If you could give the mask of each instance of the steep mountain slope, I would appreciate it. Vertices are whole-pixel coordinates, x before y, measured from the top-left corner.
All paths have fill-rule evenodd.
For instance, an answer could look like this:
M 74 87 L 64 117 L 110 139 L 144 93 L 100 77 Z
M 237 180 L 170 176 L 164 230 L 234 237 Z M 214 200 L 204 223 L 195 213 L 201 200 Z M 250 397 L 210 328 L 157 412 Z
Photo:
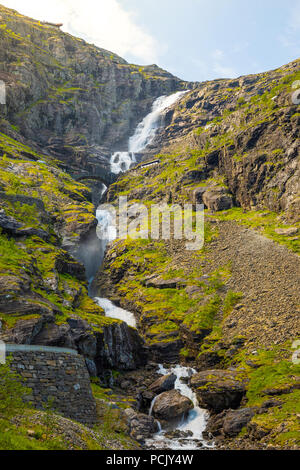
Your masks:
M 151 354 L 158 362 L 185 361 L 200 370 L 229 369 L 239 373 L 245 387 L 240 413 L 231 418 L 226 410 L 219 416 L 220 410 L 212 404 L 216 388 L 225 395 L 232 384 L 225 386 L 221 379 L 202 381 L 200 386 L 195 385 L 200 400 L 214 412 L 207 429 L 228 447 L 243 448 L 274 446 L 294 447 L 297 441 L 297 419 L 294 415 L 294 408 L 299 410 L 299 365 L 292 362 L 294 342 L 300 336 L 299 302 L 299 225 L 299 106 L 292 101 L 293 85 L 300 77 L 300 60 L 275 71 L 234 80 L 221 80 L 205 83 L 186 95 L 165 117 L 167 126 L 158 136 L 145 158 L 151 160 L 156 152 L 160 161 L 158 165 L 133 169 L 111 186 L 107 198 L 110 203 L 117 204 L 119 195 L 127 196 L 130 204 L 143 203 L 150 209 L 152 203 L 163 202 L 170 204 L 203 203 L 206 209 L 204 249 L 197 251 L 187 251 L 184 241 L 154 239 L 116 241 L 107 252 L 103 269 L 98 276 L 97 285 L 103 294 L 108 294 L 126 308 L 135 311 Z M 239 423 L 234 431 L 226 431 L 226 423 L 232 419 Z M 240 432 L 245 427 L 237 442 L 230 440 Z
M 292 358 L 300 332 L 298 308 L 299 304 L 299 133 L 299 105 L 292 102 L 293 83 L 300 79 L 299 60 L 277 70 L 234 80 L 217 80 L 200 84 L 187 84 L 155 66 L 143 67 L 128 64 L 122 59 L 51 27 L 0 6 L 0 78 L 7 87 L 7 104 L 0 108 L 0 339 L 9 342 L 74 347 L 84 356 L 91 375 L 104 376 L 106 370 L 128 371 L 143 366 L 150 361 L 187 363 L 202 371 L 191 379 L 200 403 L 212 412 L 207 431 L 225 448 L 293 448 L 298 445 L 299 365 Z M 188 88 L 193 89 L 165 114 L 165 127 L 145 155 L 145 160 L 159 154 L 159 165 L 148 167 L 138 166 L 118 179 L 110 188 L 106 201 L 117 205 L 119 195 L 127 196 L 129 201 L 145 203 L 148 208 L 154 202 L 204 204 L 206 209 L 204 249 L 188 252 L 184 240 L 118 240 L 109 246 L 103 268 L 93 284 L 99 291 L 135 313 L 139 324 L 139 332 L 119 321 L 106 318 L 103 311 L 90 299 L 84 266 L 75 258 L 81 245 L 95 232 L 96 223 L 91 191 L 68 174 L 108 174 L 107 158 L 111 151 L 123 148 L 137 123 L 148 111 L 156 96 Z M 151 380 L 143 369 L 137 380 L 145 392 Z M 121 388 L 130 396 L 128 381 L 124 380 Z
M 68 346 L 76 348 L 85 355 L 92 374 L 102 373 L 103 368 L 134 368 L 145 361 L 142 342 L 137 333 L 122 322 L 106 319 L 103 311 L 88 297 L 88 288 L 84 266 L 74 259 L 82 242 L 94 232 L 97 222 L 90 189 L 73 180 L 66 172 L 86 171 L 92 173 L 97 170 L 104 173 L 107 153 L 113 142 L 127 141 L 131 129 L 150 106 L 156 96 L 184 86 L 182 82 L 156 67 L 139 67 L 128 64 L 122 59 L 51 27 L 0 6 L 0 79 L 6 84 L 6 105 L 0 104 L 0 241 L 0 338 L 6 342 Z
M 70 167 L 75 166 L 81 170 L 86 168 L 90 173 L 105 164 L 105 159 L 114 148 L 127 150 L 126 146 L 129 137 L 139 121 L 149 110 L 155 98 L 186 87 L 185 83 L 155 65 L 144 67 L 130 64 L 114 54 L 98 48 L 48 25 L 21 15 L 0 5 L 0 80 L 5 82 L 7 90 L 7 106 L 1 106 L 0 114 L 1 119 L 0 130 L 17 139 L 21 136 L 42 147 L 43 151 L 56 156 Z
M 15 159 L 2 155 L 0 162 L 0 255 L 0 339 L 10 343 L 55 345 L 73 347 L 83 353 L 89 362 L 93 375 L 107 367 L 134 368 L 144 360 L 141 354 L 142 343 L 136 332 L 123 323 L 105 318 L 102 310 L 89 297 L 84 266 L 74 259 L 71 255 L 90 231 L 95 231 L 97 221 L 94 216 L 94 207 L 90 201 L 91 194 L 88 188 L 72 180 L 70 176 L 58 169 L 54 162 L 26 148 L 27 155 L 43 159 L 44 163 L 31 162 L 19 155 L 26 149 L 19 143 L 12 140 L 5 140 L 9 155 L 15 155 Z M 110 342 L 114 336 L 114 344 Z
M 164 197 L 164 186 L 174 191 L 173 201 L 178 200 L 183 192 L 201 202 L 201 191 L 206 188 L 221 186 L 223 178 L 229 191 L 233 196 L 235 204 L 246 209 L 267 209 L 278 212 L 285 211 L 291 222 L 299 212 L 299 108 L 295 88 L 300 77 L 300 60 L 273 71 L 232 80 L 218 80 L 201 84 L 195 90 L 188 94 L 171 110 L 166 113 L 166 126 L 158 136 L 150 153 L 164 153 L 156 178 L 150 173 L 157 197 Z M 147 178 L 147 171 L 142 176 Z

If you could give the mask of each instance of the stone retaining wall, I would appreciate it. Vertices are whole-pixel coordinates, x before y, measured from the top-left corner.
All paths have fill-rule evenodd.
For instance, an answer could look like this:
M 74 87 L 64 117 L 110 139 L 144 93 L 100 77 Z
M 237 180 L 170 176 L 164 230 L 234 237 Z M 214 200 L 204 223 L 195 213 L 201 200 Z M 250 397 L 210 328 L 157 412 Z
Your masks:
M 31 401 L 36 408 L 43 409 L 43 405 L 53 398 L 53 409 L 64 416 L 90 426 L 96 422 L 96 406 L 91 389 L 89 375 L 86 367 L 84 358 L 73 350 L 45 347 L 36 347 L 17 345 L 6 345 L 6 350 L 7 358 L 10 358 L 10 365 L 11 369 L 19 373 L 24 379 L 24 383 L 27 387 L 32 389 L 32 394 L 25 399 Z

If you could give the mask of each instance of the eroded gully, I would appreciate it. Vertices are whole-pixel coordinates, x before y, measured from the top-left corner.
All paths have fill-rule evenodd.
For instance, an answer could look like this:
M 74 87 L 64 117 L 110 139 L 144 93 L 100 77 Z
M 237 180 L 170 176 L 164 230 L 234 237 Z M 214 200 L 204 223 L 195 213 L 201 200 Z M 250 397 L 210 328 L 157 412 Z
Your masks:
M 205 441 L 203 435 L 208 417 L 208 413 L 199 407 L 196 395 L 188 384 L 189 378 L 197 371 L 179 364 L 166 369 L 163 365 L 157 364 L 157 373 L 161 375 L 176 374 L 176 379 L 174 388 L 193 402 L 194 408 L 178 422 L 166 430 L 159 425 L 159 432 L 145 442 L 146 448 L 161 449 L 179 449 L 186 450 L 202 448 L 211 448 L 212 444 Z M 178 92 L 172 95 L 160 97 L 154 103 L 151 111 L 137 127 L 134 135 L 130 138 L 127 152 L 116 152 L 112 155 L 110 163 L 112 172 L 118 174 L 129 170 L 136 163 L 135 153 L 142 152 L 153 140 L 157 131 L 161 127 L 164 111 L 182 97 L 185 92 Z M 106 246 L 116 238 L 116 229 L 113 223 L 113 219 L 109 211 L 99 207 L 96 213 L 98 221 L 97 233 L 101 243 L 100 255 L 102 264 Z M 116 306 L 108 299 L 96 297 L 93 299 L 104 309 L 106 316 L 124 321 L 130 326 L 136 328 L 137 324 L 134 314 Z M 148 414 L 152 414 L 153 402 Z

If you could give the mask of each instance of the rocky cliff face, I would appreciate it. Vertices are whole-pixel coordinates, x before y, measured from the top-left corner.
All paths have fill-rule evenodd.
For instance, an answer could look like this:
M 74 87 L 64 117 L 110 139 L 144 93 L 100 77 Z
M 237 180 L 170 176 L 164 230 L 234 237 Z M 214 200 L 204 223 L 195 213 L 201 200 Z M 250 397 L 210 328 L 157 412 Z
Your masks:
M 299 256 L 299 106 L 292 101 L 293 85 L 300 77 L 300 64 L 299 60 L 277 70 L 234 80 L 220 80 L 201 84 L 187 95 L 172 109 L 167 110 L 165 117 L 166 126 L 157 137 L 152 147 L 144 155 L 144 159 L 153 159 L 153 154 L 159 154 L 159 165 L 135 168 L 111 186 L 107 198 L 110 203 L 117 203 L 117 196 L 126 195 L 130 204 L 143 203 L 151 210 L 151 203 L 165 202 L 169 204 L 203 203 L 205 208 L 205 241 L 203 250 L 188 251 L 183 240 L 171 239 L 120 240 L 110 246 L 96 282 L 103 294 L 109 294 L 138 316 L 141 331 L 149 348 L 150 354 L 156 361 L 186 362 L 203 371 L 208 380 L 194 387 L 203 405 L 213 412 L 206 435 L 213 435 L 221 448 L 295 448 L 299 443 L 296 436 L 297 423 L 291 408 L 299 399 L 299 366 L 291 360 L 300 330 L 298 309 L 299 293 L 291 279 L 300 279 Z M 235 383 L 224 379 L 232 373 L 239 375 Z
M 164 158 L 159 172 L 177 162 L 165 182 L 177 192 L 191 190 L 189 196 L 193 198 L 193 191 L 198 190 L 195 196 L 198 202 L 202 202 L 201 194 L 206 189 L 222 186 L 232 195 L 234 204 L 245 209 L 268 209 L 276 212 L 285 211 L 286 217 L 295 222 L 299 211 L 299 107 L 295 98 L 295 87 L 300 75 L 300 61 L 298 60 L 279 69 L 261 74 L 248 76 L 233 80 L 217 80 L 201 84 L 194 90 L 186 95 L 172 110 L 168 110 L 165 117 L 166 126 L 158 136 L 151 149 L 150 153 L 162 153 L 171 155 Z
M 91 45 L 60 30 L 23 16 L 0 5 L 0 79 L 6 84 L 6 104 L 0 107 L 0 133 L 1 168 L 0 173 L 1 281 L 1 339 L 15 343 L 42 344 L 75 347 L 87 357 L 91 373 L 100 373 L 103 368 L 134 368 L 146 362 L 142 342 L 137 333 L 122 323 L 106 319 L 102 310 L 88 298 L 85 269 L 73 256 L 83 259 L 78 250 L 81 244 L 89 240 L 97 224 L 92 203 L 93 196 L 89 189 L 71 179 L 60 168 L 74 175 L 108 175 L 107 158 L 115 148 L 126 150 L 127 141 L 137 123 L 149 110 L 155 97 L 187 87 L 185 83 L 156 66 L 142 67 L 130 64 L 114 54 Z
M 38 154 L 16 141 L 2 135 L 2 141 L 8 150 L 9 158 L 2 155 L 0 162 L 0 254 L 0 339 L 9 343 L 47 345 L 74 348 L 86 357 L 91 375 L 101 374 L 104 368 L 133 369 L 146 361 L 143 352 L 143 343 L 137 332 L 121 322 L 106 318 L 102 309 L 89 298 L 85 269 L 73 256 L 81 242 L 91 230 L 95 230 L 97 222 L 94 216 L 94 207 L 89 201 L 91 195 L 89 189 L 74 181 L 57 167 L 47 156 Z M 23 152 L 45 162 L 37 163 L 22 158 L 19 152 Z
M 86 169 L 88 173 L 99 172 L 107 162 L 106 158 L 114 148 L 127 150 L 127 141 L 137 124 L 149 111 L 155 98 L 187 87 L 185 83 L 155 65 L 142 67 L 130 64 L 116 55 L 92 45 L 52 27 L 23 16 L 0 5 L 0 80 L 5 81 L 7 92 L 7 106 L 1 106 L 0 114 L 1 120 L 0 129 L 15 138 L 25 138 L 64 162 L 69 170 L 73 167 L 73 171 Z
M 291 448 L 297 445 L 297 417 L 294 411 L 299 395 L 299 366 L 292 361 L 294 341 L 300 334 L 298 309 L 299 248 L 299 108 L 291 99 L 293 83 L 300 79 L 299 60 L 272 72 L 229 80 L 220 80 L 199 84 L 165 115 L 166 126 L 143 158 L 159 154 L 159 164 L 148 168 L 137 167 L 120 178 L 109 190 L 106 200 L 116 204 L 118 196 L 126 195 L 130 201 L 145 203 L 149 208 L 152 202 L 183 203 L 203 203 L 206 209 L 205 244 L 202 250 L 188 251 L 183 240 L 133 240 L 117 241 L 109 246 L 103 267 L 93 287 L 137 315 L 139 333 L 121 322 L 106 318 L 102 310 L 89 298 L 84 266 L 74 258 L 82 242 L 89 240 L 96 225 L 91 191 L 68 175 L 105 173 L 109 152 L 123 147 L 137 122 L 147 113 L 156 96 L 187 87 L 184 83 L 155 66 L 139 67 L 53 28 L 0 6 L 0 77 L 7 85 L 8 104 L 0 109 L 0 338 L 7 342 L 73 347 L 84 355 L 91 375 L 102 375 L 104 369 L 133 369 L 145 364 L 147 357 L 160 362 L 185 362 L 205 372 L 191 381 L 200 400 L 213 413 L 208 430 L 226 448 L 284 447 Z

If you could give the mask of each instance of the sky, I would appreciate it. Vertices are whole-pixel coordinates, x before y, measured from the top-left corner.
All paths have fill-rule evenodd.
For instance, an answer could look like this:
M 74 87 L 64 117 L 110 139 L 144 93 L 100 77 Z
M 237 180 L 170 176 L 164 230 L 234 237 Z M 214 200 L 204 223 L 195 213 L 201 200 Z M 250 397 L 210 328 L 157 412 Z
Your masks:
M 200 81 L 218 78 L 234 78 L 246 74 L 262 72 L 284 65 L 300 56 L 300 0 L 133 0 L 0 0 L 2 4 L 36 19 L 64 23 L 62 30 L 82 38 L 100 47 L 116 53 L 131 63 L 143 65 L 156 64 L 184 80 Z

